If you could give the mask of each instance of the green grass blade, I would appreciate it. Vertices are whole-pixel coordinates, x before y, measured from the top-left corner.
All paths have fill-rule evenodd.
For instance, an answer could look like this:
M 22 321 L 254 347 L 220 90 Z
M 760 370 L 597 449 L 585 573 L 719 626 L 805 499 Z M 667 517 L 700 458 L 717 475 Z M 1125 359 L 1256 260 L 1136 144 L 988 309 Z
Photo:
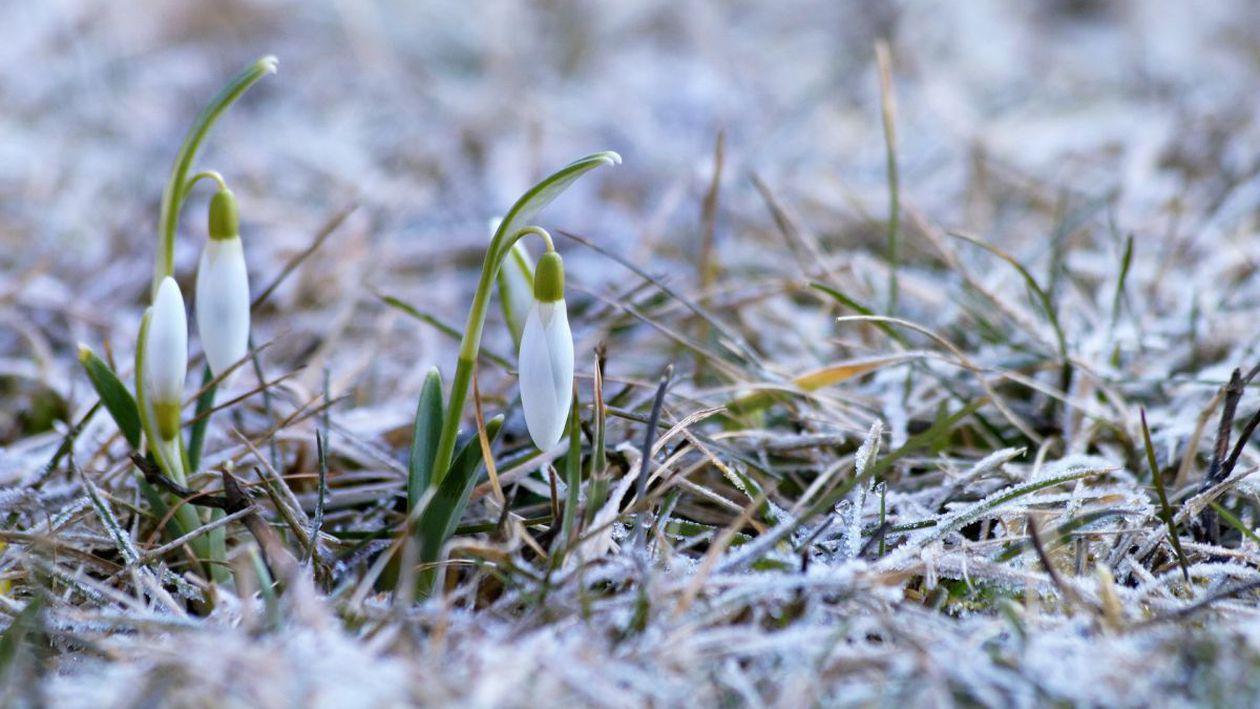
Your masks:
M 605 476 L 607 465 L 606 440 L 606 430 L 607 408 L 604 401 L 603 380 L 604 352 L 601 347 L 597 352 L 593 381 L 593 404 L 594 434 L 588 475 L 589 483 L 584 520 L 584 524 L 589 525 L 603 504 L 607 494 L 608 482 Z
M 1060 356 L 1066 364 L 1068 360 L 1068 353 L 1066 337 L 1049 294 L 1036 280 L 1028 270 L 1013 257 L 996 247 L 977 238 L 957 232 L 949 232 L 953 236 L 981 248 L 1012 266 L 1019 274 L 1038 302 L 1054 332 Z
M 1141 407 L 1140 412 L 1143 439 L 1147 460 L 1157 492 L 1161 507 L 1161 516 L 1166 524 L 1170 541 L 1174 549 L 1185 580 L 1189 581 L 1188 563 L 1181 546 L 1174 519 L 1174 513 L 1168 501 L 1163 481 L 1159 471 L 1145 415 L 1145 409 Z
M 568 430 L 569 447 L 565 461 L 566 499 L 562 517 L 561 537 L 562 541 L 561 554 L 567 549 L 576 533 L 575 527 L 576 513 L 579 503 L 579 494 L 581 483 L 581 434 L 578 397 L 575 390 L 572 402 Z
M 877 315 L 873 310 L 834 288 L 821 283 L 814 282 L 809 284 L 810 287 L 829 296 L 838 302 L 861 315 L 868 316 Z M 902 334 L 886 322 L 874 321 L 870 323 L 879 329 L 892 340 L 904 346 L 908 346 L 908 342 Z
M 1260 545 L 1260 538 L 1237 517 L 1222 505 L 1215 501 L 1208 503 L 1225 522 L 1239 531 L 1244 536 L 1254 543 Z

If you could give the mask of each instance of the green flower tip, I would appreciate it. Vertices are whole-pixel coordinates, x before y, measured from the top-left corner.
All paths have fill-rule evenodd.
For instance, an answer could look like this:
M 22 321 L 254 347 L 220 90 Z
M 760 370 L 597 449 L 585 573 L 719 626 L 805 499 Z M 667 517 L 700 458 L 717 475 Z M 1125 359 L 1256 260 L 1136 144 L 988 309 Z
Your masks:
M 534 294 L 536 299 L 543 302 L 555 302 L 564 298 L 564 271 L 562 258 L 556 251 L 549 251 L 542 256 L 536 268 L 534 279 Z
M 180 405 L 178 401 L 171 402 L 153 402 L 153 411 L 156 419 L 159 434 L 164 441 L 171 441 L 177 437 L 180 427 Z
M 78 348 L 78 359 L 82 364 L 86 364 L 92 357 L 94 353 L 90 347 L 85 344 L 80 342 L 77 346 Z
M 603 151 L 596 154 L 607 163 L 611 165 L 620 165 L 622 162 L 622 157 L 616 151 Z
M 210 202 L 209 213 L 209 236 L 213 239 L 232 239 L 239 237 L 239 217 L 237 203 L 232 192 L 226 189 L 222 189 L 215 194 Z
M 266 74 L 273 74 L 277 72 L 278 66 L 278 58 L 273 55 L 266 55 L 258 60 L 256 63 Z

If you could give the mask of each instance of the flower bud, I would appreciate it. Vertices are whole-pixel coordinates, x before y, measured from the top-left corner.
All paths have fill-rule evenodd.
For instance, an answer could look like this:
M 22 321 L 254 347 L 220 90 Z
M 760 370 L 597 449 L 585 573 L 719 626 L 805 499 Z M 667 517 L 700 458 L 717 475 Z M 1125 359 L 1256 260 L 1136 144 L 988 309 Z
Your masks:
M 180 427 L 180 412 L 187 367 L 187 324 L 183 298 L 179 287 L 173 278 L 167 276 L 162 280 L 152 307 L 145 345 L 144 377 L 147 397 L 152 408 L 160 435 L 166 442 L 175 439 Z
M 549 251 L 540 260 L 534 276 L 534 301 L 527 316 L 521 340 L 518 368 L 522 405 L 528 431 L 536 446 L 545 451 L 555 447 L 563 435 L 571 404 L 574 370 L 574 347 L 563 294 L 563 264 L 558 254 Z
M 225 189 L 215 195 L 210 205 L 209 224 L 210 238 L 199 260 L 196 283 L 196 317 L 199 335 L 211 373 L 218 378 L 247 354 L 250 320 L 250 297 L 248 277 L 239 230 L 236 202 L 231 192 Z

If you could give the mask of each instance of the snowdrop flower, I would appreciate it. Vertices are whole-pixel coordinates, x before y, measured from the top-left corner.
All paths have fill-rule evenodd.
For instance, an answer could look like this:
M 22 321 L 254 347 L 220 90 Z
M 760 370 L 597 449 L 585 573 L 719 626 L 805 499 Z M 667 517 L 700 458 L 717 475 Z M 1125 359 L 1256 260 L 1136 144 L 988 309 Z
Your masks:
M 211 200 L 209 216 L 209 240 L 200 258 L 196 281 L 196 317 L 199 334 L 211 373 L 218 378 L 247 354 L 250 322 L 250 292 L 242 244 L 239 234 L 239 221 L 236 203 L 231 191 L 222 188 Z
M 526 319 L 521 339 L 518 368 L 522 405 L 528 430 L 535 445 L 544 452 L 555 447 L 563 434 L 571 405 L 574 370 L 574 348 L 563 295 L 564 285 L 563 263 L 558 253 L 549 250 L 540 260 L 534 276 L 534 299 Z
M 162 280 L 152 307 L 145 345 L 144 380 L 147 397 L 156 419 L 159 434 L 164 441 L 174 440 L 180 428 L 180 412 L 187 367 L 187 324 L 183 297 L 175 280 L 168 276 Z

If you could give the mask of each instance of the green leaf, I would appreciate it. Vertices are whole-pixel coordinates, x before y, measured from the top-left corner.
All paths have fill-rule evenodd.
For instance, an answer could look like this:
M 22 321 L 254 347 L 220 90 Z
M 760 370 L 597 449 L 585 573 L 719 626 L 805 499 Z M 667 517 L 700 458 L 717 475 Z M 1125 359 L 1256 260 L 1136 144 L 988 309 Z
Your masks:
M 133 448 L 139 448 L 142 428 L 138 407 L 134 398 L 110 367 L 87 346 L 80 344 L 79 349 L 79 359 L 88 377 L 106 409 L 115 421 L 123 435 Z
M 544 179 L 526 192 L 509 210 L 496 231 L 493 243 L 499 243 L 529 225 L 537 215 L 541 211 L 585 173 L 600 166 L 621 164 L 621 158 L 616 152 L 603 151 L 582 157 Z
M 413 438 L 408 459 L 408 510 L 412 509 L 430 484 L 432 477 L 434 461 L 443 421 L 442 382 L 440 373 L 435 366 L 427 373 L 420 395 L 413 430 Z
M 203 390 L 197 399 L 194 418 L 190 428 L 187 454 L 190 472 L 197 472 L 210 417 L 209 413 L 213 406 L 217 390 L 217 384 L 212 384 L 213 378 L 212 373 L 208 366 L 204 368 L 201 386 Z
M 478 436 L 474 434 L 468 438 L 456 453 L 450 469 L 420 516 L 416 531 L 420 542 L 419 562 L 426 564 L 433 563 L 439 559 L 444 544 L 454 531 L 471 495 L 483 464 L 482 451 Z M 504 418 L 501 414 L 487 421 L 485 425 L 487 439 L 493 444 L 501 430 Z M 429 569 L 421 575 L 420 592 L 426 594 L 431 587 L 434 575 Z

